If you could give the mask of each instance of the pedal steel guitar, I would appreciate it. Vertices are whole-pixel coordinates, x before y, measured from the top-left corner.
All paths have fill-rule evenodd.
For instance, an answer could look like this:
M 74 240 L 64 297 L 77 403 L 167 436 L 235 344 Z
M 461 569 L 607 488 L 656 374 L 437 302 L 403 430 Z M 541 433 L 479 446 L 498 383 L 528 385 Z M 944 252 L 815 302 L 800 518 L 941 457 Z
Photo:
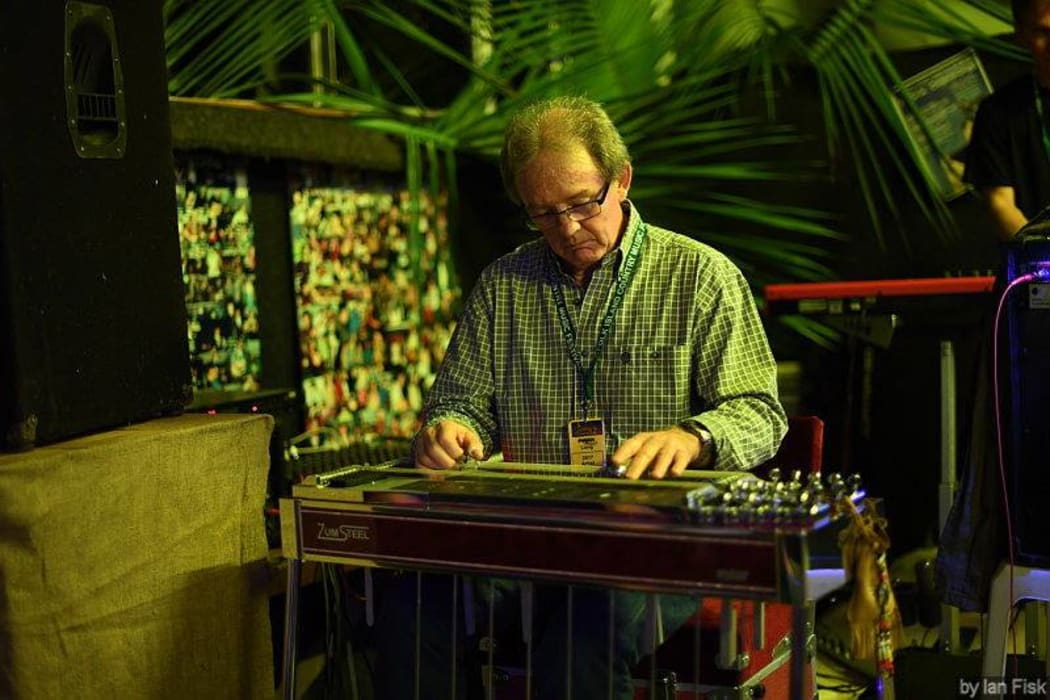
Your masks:
M 799 472 L 783 480 L 774 469 L 767 481 L 745 472 L 689 471 L 684 478 L 634 481 L 616 477 L 601 468 L 492 462 L 448 470 L 427 470 L 389 465 L 352 467 L 312 476 L 292 488 L 292 497 L 280 500 L 283 555 L 289 560 L 284 663 L 285 693 L 293 692 L 300 563 L 307 561 L 556 581 L 668 593 L 785 602 L 793 606 L 791 697 L 802 695 L 807 604 L 845 582 L 833 536 L 842 520 L 835 504 L 845 497 L 859 505 L 865 495 L 856 477 L 810 475 L 804 482 Z

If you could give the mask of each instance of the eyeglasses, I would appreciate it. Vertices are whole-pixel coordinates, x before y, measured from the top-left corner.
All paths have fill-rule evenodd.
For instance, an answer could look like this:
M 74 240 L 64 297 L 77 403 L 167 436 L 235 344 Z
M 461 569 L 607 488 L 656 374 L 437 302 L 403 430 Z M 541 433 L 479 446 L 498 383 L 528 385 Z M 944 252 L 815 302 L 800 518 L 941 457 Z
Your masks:
M 579 222 L 592 218 L 600 214 L 611 185 L 610 180 L 598 194 L 595 199 L 571 206 L 559 211 L 531 214 L 524 212 L 525 225 L 532 230 L 537 231 L 554 228 L 558 225 L 562 216 L 567 216 L 570 221 Z

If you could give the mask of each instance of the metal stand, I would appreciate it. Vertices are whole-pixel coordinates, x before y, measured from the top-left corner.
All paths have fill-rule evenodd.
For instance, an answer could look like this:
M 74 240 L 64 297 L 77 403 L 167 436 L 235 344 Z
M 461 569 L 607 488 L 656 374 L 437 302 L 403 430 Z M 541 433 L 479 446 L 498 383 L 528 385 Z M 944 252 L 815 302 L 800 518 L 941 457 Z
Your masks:
M 956 369 L 953 343 L 949 340 L 942 340 L 940 344 L 941 424 L 941 478 L 938 497 L 938 532 L 943 532 L 954 498 L 957 485 L 956 474 L 957 455 L 956 442 L 957 433 L 956 386 Z M 942 603 L 941 631 L 940 636 L 945 651 L 952 652 L 958 651 L 960 646 L 959 629 L 959 612 L 957 608 Z
M 296 685 L 296 667 L 299 596 L 302 562 L 296 558 L 287 559 L 288 569 L 284 629 L 284 646 L 282 672 L 283 699 L 288 700 L 294 700 Z

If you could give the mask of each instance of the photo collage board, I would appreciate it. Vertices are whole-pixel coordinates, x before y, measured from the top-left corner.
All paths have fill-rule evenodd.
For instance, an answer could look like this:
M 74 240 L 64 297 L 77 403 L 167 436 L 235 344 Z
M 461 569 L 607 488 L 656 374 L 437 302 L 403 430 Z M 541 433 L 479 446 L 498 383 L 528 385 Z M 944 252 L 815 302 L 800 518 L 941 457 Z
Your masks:
M 259 320 L 256 292 L 254 232 L 247 175 L 243 170 L 231 171 L 186 159 L 176 159 L 176 191 L 179 231 L 188 320 L 188 343 L 193 385 L 198 390 L 253 392 L 259 390 L 260 357 Z
M 422 192 L 416 202 L 404 185 L 379 182 L 321 181 L 305 173 L 291 183 L 290 223 L 306 424 L 314 445 L 343 445 L 373 438 L 409 438 L 416 432 L 424 399 L 454 328 L 454 315 L 461 295 L 451 260 L 446 195 Z

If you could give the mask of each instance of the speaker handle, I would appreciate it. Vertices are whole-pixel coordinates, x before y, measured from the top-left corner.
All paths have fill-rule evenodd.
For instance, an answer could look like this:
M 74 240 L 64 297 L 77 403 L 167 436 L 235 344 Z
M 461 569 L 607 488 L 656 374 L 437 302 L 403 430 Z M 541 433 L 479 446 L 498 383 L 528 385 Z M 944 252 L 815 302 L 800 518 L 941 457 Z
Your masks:
M 71 0 L 65 5 L 65 92 L 67 111 L 67 125 L 77 156 L 87 159 L 120 159 L 124 157 L 127 139 L 127 125 L 124 82 L 112 13 L 108 7 Z

